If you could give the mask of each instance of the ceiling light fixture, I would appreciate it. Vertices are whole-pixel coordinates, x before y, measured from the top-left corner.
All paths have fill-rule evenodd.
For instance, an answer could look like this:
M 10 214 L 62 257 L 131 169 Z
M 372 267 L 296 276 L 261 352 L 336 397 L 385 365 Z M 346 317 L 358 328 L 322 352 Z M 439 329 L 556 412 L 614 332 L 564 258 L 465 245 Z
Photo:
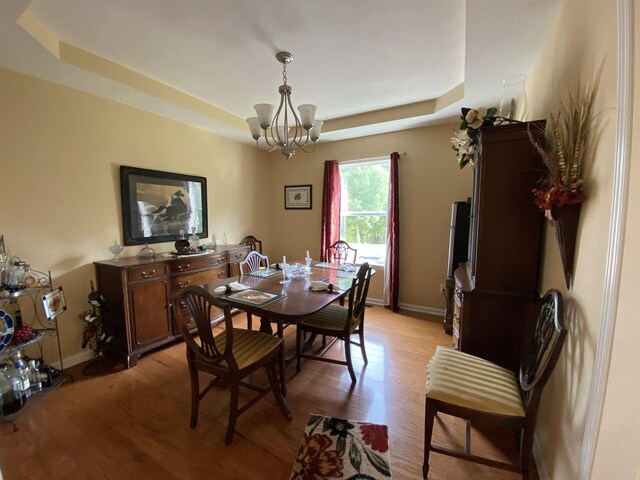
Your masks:
M 275 107 L 270 104 L 258 104 L 254 106 L 257 116 L 246 119 L 252 136 L 259 148 L 259 139 L 263 136 L 267 145 L 272 148 L 269 152 L 280 146 L 283 155 L 289 159 L 294 154 L 296 146 L 306 153 L 311 153 L 315 148 L 323 122 L 315 119 L 316 105 L 306 104 L 298 106 L 299 116 L 297 115 L 291 102 L 291 88 L 287 83 L 286 66 L 293 60 L 293 55 L 288 52 L 278 52 L 275 57 L 283 66 L 283 85 L 279 86 L 280 104 L 274 116 L 273 114 Z M 306 145 L 311 145 L 311 149 L 305 149 Z

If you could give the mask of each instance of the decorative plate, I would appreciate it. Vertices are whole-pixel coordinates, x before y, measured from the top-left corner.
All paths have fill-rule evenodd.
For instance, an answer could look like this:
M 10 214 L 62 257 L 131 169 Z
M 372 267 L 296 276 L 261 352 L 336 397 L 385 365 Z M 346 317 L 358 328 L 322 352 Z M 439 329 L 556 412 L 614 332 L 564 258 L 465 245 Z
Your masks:
M 0 309 L 0 352 L 2 352 L 12 340 L 14 331 L 14 322 L 12 317 L 7 313 L 3 310 Z

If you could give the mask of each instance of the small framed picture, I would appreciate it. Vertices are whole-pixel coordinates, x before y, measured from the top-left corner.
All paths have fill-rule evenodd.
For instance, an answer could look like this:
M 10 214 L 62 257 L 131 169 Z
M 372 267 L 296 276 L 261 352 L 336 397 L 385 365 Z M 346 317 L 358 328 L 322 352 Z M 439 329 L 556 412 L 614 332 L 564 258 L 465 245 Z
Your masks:
M 58 288 L 42 296 L 43 305 L 46 318 L 48 322 L 52 322 L 55 318 L 67 309 L 62 287 L 58 287 Z
M 284 187 L 285 205 L 285 209 L 312 209 L 312 185 L 292 185 Z

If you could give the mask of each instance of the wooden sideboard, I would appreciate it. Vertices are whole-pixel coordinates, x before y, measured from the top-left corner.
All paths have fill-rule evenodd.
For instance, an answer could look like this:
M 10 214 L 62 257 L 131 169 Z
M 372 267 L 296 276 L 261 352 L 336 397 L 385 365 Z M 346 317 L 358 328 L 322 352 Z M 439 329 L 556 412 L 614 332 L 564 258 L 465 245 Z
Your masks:
M 222 278 L 237 275 L 239 262 L 243 260 L 250 250 L 248 246 L 219 246 L 215 252 L 201 255 L 174 257 L 157 256 L 153 258 L 130 257 L 117 260 L 94 262 L 98 291 L 106 298 L 102 318 L 105 334 L 111 337 L 109 344 L 113 350 L 124 357 L 126 368 L 134 367 L 141 354 L 179 338 L 180 333 L 173 319 L 170 300 L 171 294 L 190 285 L 204 284 Z M 213 322 L 221 312 L 214 312 L 212 319 Z

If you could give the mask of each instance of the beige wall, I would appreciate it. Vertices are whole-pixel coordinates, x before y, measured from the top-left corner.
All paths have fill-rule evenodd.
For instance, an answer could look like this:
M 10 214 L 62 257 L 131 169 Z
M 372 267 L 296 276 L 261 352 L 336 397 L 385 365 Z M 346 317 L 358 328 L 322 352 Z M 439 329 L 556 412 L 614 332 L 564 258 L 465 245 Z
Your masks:
M 63 355 L 72 362 L 75 355 L 85 353 L 80 347 L 83 324 L 77 315 L 87 307 L 90 279 L 94 278 L 93 261 L 111 258 L 107 248 L 115 239 L 122 241 L 120 205 L 119 168 L 120 164 L 208 177 L 209 231 L 220 235 L 225 229 L 229 240 L 237 242 L 248 232 L 265 229 L 264 213 L 268 208 L 261 200 L 266 195 L 264 158 L 255 149 L 173 121 L 91 95 L 0 68 L 0 155 L 2 183 L 0 190 L 0 233 L 4 234 L 7 248 L 39 270 L 51 270 L 56 285 L 63 285 L 69 309 L 60 319 Z M 21 302 L 27 318 L 33 311 L 33 303 L 23 298 Z M 126 247 L 122 256 L 135 255 L 140 247 Z M 153 244 L 157 252 L 170 250 L 171 244 Z
M 595 71 L 600 62 L 604 59 L 604 68 L 599 90 L 596 110 L 599 114 L 599 130 L 596 143 L 592 144 L 587 154 L 587 163 L 585 175 L 588 198 L 583 205 L 578 235 L 575 265 L 575 278 L 572 290 L 566 293 L 562 276 L 562 268 L 555 239 L 551 228 L 547 229 L 542 282 L 543 289 L 554 287 L 565 291 L 566 307 L 566 318 L 569 334 L 563 355 L 542 399 L 537 439 L 542 451 L 543 470 L 552 479 L 577 478 L 585 428 L 586 417 L 602 311 L 605 266 L 609 233 L 616 120 L 617 52 L 616 2 L 596 0 L 566 0 L 563 5 L 555 26 L 530 76 L 527 95 L 530 100 L 530 118 L 542 118 L 555 111 L 557 103 L 564 93 L 580 79 Z M 592 478 L 632 478 L 631 474 L 617 475 L 612 468 L 619 458 L 637 452 L 638 443 L 626 445 L 622 437 L 615 446 L 616 454 L 610 457 L 607 468 L 599 470 Z M 620 342 L 622 358 L 626 358 L 628 345 Z
M 272 228 L 269 235 L 269 253 L 277 257 L 301 258 L 307 248 L 315 259 L 320 257 L 320 244 L 323 165 L 325 160 L 336 160 L 340 161 L 388 156 L 392 151 L 407 152 L 399 159 L 400 217 L 400 283 L 399 304 L 423 309 L 444 309 L 444 299 L 438 288 L 445 281 L 451 206 L 453 201 L 467 199 L 471 193 L 471 169 L 459 170 L 450 142 L 452 125 L 435 126 L 356 139 L 319 144 L 314 154 L 299 153 L 287 162 L 281 154 L 272 153 L 268 160 L 271 170 L 273 207 L 271 216 Z M 283 206 L 283 185 L 313 184 L 313 209 L 299 211 L 285 210 Z M 370 297 L 382 299 L 382 268 L 380 274 L 373 277 Z
M 452 127 L 444 125 L 359 139 L 320 144 L 314 154 L 300 154 L 288 161 L 278 154 L 267 155 L 250 146 L 117 103 L 5 69 L 0 69 L 0 137 L 3 187 L 0 191 L 0 233 L 4 234 L 8 249 L 41 270 L 51 270 L 56 284 L 63 285 L 69 309 L 61 318 L 62 349 L 68 365 L 84 359 L 91 352 L 80 348 L 83 323 L 77 315 L 87 308 L 86 297 L 94 274 L 92 262 L 109 258 L 108 246 L 115 240 L 122 241 L 120 203 L 119 164 L 205 176 L 208 183 L 209 230 L 220 238 L 225 230 L 230 243 L 236 243 L 249 232 L 264 240 L 265 250 L 273 258 L 302 258 L 306 249 L 319 259 L 319 250 L 323 163 L 327 159 L 346 160 L 390 155 L 392 151 L 408 152 L 400 159 L 401 249 L 400 303 L 413 308 L 438 311 L 445 307 L 439 284 L 444 283 L 451 202 L 470 196 L 471 170 L 459 171 L 449 143 Z M 283 209 L 283 185 L 313 184 L 313 209 L 299 211 Z M 382 269 L 372 283 L 371 298 L 382 299 Z M 33 301 L 20 300 L 25 318 L 33 317 Z M 152 244 L 158 252 L 170 250 L 172 244 Z M 126 247 L 122 256 L 135 255 L 140 247 Z M 46 350 L 52 353 L 53 341 Z

